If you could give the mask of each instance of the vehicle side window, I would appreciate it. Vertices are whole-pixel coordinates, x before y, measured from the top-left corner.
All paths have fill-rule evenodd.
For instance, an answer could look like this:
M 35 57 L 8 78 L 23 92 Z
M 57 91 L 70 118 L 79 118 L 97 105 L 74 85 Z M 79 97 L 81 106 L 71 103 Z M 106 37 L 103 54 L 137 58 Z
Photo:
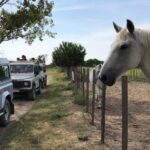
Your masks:
M 0 66 L 0 81 L 5 80 L 10 78 L 9 68 L 10 67 L 6 65 L 4 66 Z

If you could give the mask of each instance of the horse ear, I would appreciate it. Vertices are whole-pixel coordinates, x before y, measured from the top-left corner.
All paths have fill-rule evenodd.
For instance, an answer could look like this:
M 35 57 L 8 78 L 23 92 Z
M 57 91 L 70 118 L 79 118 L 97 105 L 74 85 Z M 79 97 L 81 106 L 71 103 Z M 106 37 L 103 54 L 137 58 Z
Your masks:
M 133 33 L 134 31 L 134 25 L 132 21 L 127 19 L 127 28 L 130 33 Z
M 120 26 L 118 26 L 114 21 L 113 23 L 114 29 L 115 29 L 117 33 L 122 29 Z

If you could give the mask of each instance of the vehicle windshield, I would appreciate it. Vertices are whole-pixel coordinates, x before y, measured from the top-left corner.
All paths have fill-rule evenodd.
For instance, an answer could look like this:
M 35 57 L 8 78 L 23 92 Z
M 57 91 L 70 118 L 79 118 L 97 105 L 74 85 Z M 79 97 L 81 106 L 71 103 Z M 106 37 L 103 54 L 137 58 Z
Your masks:
M 33 71 L 33 65 L 11 65 L 11 73 L 32 73 Z

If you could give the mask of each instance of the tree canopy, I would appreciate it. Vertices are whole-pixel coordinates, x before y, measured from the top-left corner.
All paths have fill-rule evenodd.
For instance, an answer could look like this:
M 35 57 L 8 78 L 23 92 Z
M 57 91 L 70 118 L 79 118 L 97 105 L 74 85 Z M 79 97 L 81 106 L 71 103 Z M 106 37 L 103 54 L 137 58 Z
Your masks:
M 46 0 L 18 0 L 11 2 L 13 1 L 7 0 L 0 0 L 0 43 L 13 39 L 23 38 L 29 44 L 30 44 L 37 38 L 42 41 L 43 40 L 43 36 L 47 35 L 51 37 L 54 37 L 55 33 L 52 33 L 50 30 L 53 25 L 52 14 L 51 12 L 54 4 L 50 1 Z M 13 5 L 14 9 L 12 10 L 8 10 L 6 6 L 8 5 Z
M 82 65 L 84 62 L 84 58 L 86 54 L 86 50 L 85 49 L 82 45 L 70 42 L 63 42 L 59 45 L 60 46 L 55 48 L 52 54 L 53 62 L 55 65 L 63 67 L 68 67 Z
M 89 67 L 93 67 L 100 64 L 103 64 L 103 61 L 101 61 L 95 58 L 96 59 L 89 59 L 84 62 L 84 65 Z

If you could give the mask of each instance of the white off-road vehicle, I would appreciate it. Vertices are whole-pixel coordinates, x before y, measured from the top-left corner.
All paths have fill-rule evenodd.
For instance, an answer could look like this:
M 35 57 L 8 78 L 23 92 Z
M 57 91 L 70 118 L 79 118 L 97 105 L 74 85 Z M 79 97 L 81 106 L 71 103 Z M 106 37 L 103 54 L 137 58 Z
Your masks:
M 41 89 L 43 82 L 41 79 L 40 68 L 41 67 L 33 62 L 27 61 L 17 61 L 15 62 L 11 62 L 11 76 L 13 83 L 13 85 L 14 89 L 13 88 L 14 93 L 17 93 L 26 92 L 29 99 L 34 100 L 36 99 L 36 92 L 41 93 Z
M 0 125 L 2 126 L 6 126 L 9 122 L 11 113 L 12 114 L 14 114 L 14 105 L 12 101 L 13 97 L 13 86 L 10 76 L 10 69 L 9 62 L 8 60 L 4 58 L 0 58 Z

